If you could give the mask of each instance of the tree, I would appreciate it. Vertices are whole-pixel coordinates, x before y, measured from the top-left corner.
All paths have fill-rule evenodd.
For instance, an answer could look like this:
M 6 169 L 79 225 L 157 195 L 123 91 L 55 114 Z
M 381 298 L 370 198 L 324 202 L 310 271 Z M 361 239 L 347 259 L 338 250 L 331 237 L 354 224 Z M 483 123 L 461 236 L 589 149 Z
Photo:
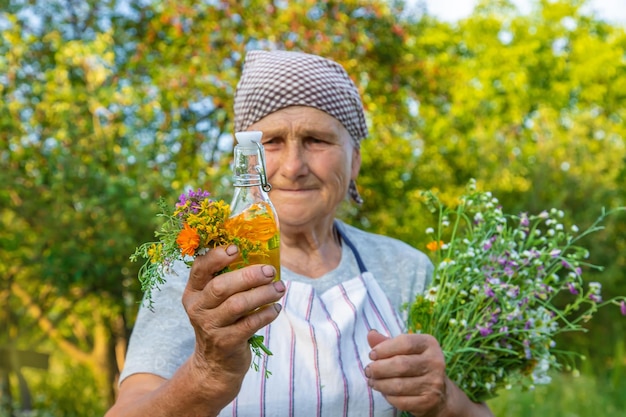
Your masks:
M 420 191 L 437 188 L 450 203 L 470 177 L 494 192 L 510 210 L 531 211 L 557 206 L 573 214 L 582 227 L 596 218 L 600 207 L 624 206 L 625 116 L 626 72 L 622 57 L 626 48 L 625 31 L 580 13 L 583 1 L 540 2 L 530 16 L 520 16 L 509 1 L 482 1 L 471 17 L 452 26 L 424 14 L 411 15 L 403 12 L 404 2 L 303 0 L 289 2 L 245 1 L 96 1 L 52 0 L 3 4 L 0 28 L 0 180 L 7 186 L 0 189 L 0 272 L 3 277 L 0 298 L 7 307 L 0 314 L 9 327 L 0 342 L 21 347 L 36 343 L 57 358 L 75 358 L 97 382 L 102 408 L 112 400 L 116 378 L 141 294 L 136 281 L 137 268 L 127 258 L 138 244 L 152 238 L 159 196 L 172 201 L 188 187 L 203 187 L 224 198 L 229 198 L 229 166 L 232 143 L 232 98 L 246 50 L 260 48 L 292 49 L 325 55 L 343 64 L 361 88 L 371 134 L 363 144 L 363 167 L 358 183 L 366 204 L 359 208 L 346 206 L 342 215 L 350 222 L 375 232 L 390 234 L 423 249 L 426 227 L 433 220 L 421 202 Z M 605 232 L 589 241 L 596 262 L 608 267 L 599 277 L 611 293 L 623 284 L 625 222 L 616 216 Z M 611 328 L 598 323 L 593 326 L 608 337 Z

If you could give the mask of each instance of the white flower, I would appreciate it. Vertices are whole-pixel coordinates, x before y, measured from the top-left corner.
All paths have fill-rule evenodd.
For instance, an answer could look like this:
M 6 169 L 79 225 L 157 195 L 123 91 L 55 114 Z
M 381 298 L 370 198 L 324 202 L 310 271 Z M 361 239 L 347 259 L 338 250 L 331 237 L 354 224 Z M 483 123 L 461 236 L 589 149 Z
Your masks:
M 436 287 L 431 287 L 427 292 L 424 298 L 429 301 L 434 302 L 436 302 L 437 298 L 438 287 L 434 286 Z
M 592 318 L 593 312 L 583 303 L 591 298 L 598 306 L 601 301 L 601 284 L 581 282 L 580 269 L 583 256 L 588 257 L 590 253 L 583 248 L 573 248 L 575 240 L 565 229 L 564 212 L 555 208 L 536 214 L 523 213 L 517 216 L 502 213 L 498 200 L 486 192 L 475 192 L 461 197 L 462 205 L 451 210 L 445 207 L 439 223 L 446 227 L 460 220 L 471 232 L 462 232 L 463 226 L 449 230 L 453 235 L 445 245 L 445 251 L 434 252 L 437 278 L 435 289 L 426 292 L 419 302 L 441 301 L 416 310 L 416 314 L 427 316 L 428 320 L 418 317 L 421 331 L 427 332 L 427 320 L 432 321 L 432 330 L 448 328 L 448 333 L 443 339 L 450 349 L 466 356 L 467 362 L 460 361 L 450 369 L 450 375 L 463 389 L 476 395 L 495 394 L 503 387 L 509 389 L 519 376 L 524 387 L 530 389 L 550 382 L 549 371 L 560 364 L 560 352 L 568 352 L 567 347 L 555 350 L 554 336 L 565 331 L 578 331 L 583 327 L 562 319 L 568 313 L 559 305 L 551 304 L 558 291 L 570 292 L 572 283 L 577 283 L 577 291 L 567 295 L 577 298 L 570 306 L 583 307 L 585 320 Z M 515 352 L 518 366 L 532 360 L 536 364 L 531 371 L 520 375 L 512 365 L 499 363 L 504 350 Z M 486 352 L 478 357 L 463 351 L 471 342 Z M 481 372 L 469 371 L 465 364 L 470 362 L 481 365 Z M 440 230 L 429 228 L 427 234 L 436 234 Z M 491 331 L 491 337 L 481 337 L 487 330 Z M 574 225 L 570 230 L 577 234 L 579 228 Z M 512 343 L 513 337 L 518 338 L 519 343 Z M 432 312 L 422 313 L 431 308 Z
M 543 385 L 551 383 L 551 378 L 548 374 L 549 368 L 550 370 L 550 365 L 549 361 L 544 358 L 541 358 L 533 370 L 532 375 L 532 379 L 535 384 L 539 385 Z

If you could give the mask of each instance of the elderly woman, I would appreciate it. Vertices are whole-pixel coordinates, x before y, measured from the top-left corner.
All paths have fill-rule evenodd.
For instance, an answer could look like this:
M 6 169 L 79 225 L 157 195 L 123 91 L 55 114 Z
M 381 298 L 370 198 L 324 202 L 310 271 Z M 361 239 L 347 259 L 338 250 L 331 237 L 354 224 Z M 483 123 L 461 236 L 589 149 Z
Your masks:
M 215 275 L 237 257 L 237 246 L 219 248 L 197 258 L 190 270 L 179 264 L 177 272 L 168 276 L 166 285 L 154 296 L 154 311 L 142 308 L 133 331 L 117 401 L 106 416 L 312 416 L 393 416 L 403 409 L 417 416 L 492 416 L 486 405 L 473 403 L 446 377 L 444 358 L 438 342 L 430 335 L 404 334 L 401 306 L 424 289 L 433 268 L 424 254 L 398 240 L 361 231 L 334 218 L 338 207 L 346 195 L 360 203 L 355 181 L 360 169 L 360 142 L 368 133 L 359 92 L 340 64 L 315 55 L 282 51 L 252 51 L 247 55 L 235 98 L 235 130 L 262 130 L 268 178 L 273 187 L 270 196 L 279 215 L 281 236 L 281 281 L 273 282 L 276 272 L 270 265 L 255 265 L 220 275 Z M 263 335 L 273 355 L 266 359 L 270 377 L 250 369 L 251 355 L 248 339 L 255 334 Z

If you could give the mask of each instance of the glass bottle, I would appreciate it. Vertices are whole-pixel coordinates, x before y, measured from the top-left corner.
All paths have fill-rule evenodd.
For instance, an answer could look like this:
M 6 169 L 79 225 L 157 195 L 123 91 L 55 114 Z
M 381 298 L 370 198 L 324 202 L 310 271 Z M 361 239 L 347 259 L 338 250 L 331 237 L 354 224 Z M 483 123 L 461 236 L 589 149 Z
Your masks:
M 229 266 L 232 270 L 252 264 L 270 264 L 275 267 L 277 274 L 275 279 L 280 280 L 280 259 L 279 254 L 280 240 L 278 218 L 274 207 L 268 195 L 271 185 L 267 182 L 264 149 L 261 143 L 262 132 L 258 131 L 235 132 L 237 143 L 234 150 L 233 176 L 235 189 L 231 205 L 231 213 L 226 226 L 239 240 L 237 244 L 240 252 L 239 258 Z

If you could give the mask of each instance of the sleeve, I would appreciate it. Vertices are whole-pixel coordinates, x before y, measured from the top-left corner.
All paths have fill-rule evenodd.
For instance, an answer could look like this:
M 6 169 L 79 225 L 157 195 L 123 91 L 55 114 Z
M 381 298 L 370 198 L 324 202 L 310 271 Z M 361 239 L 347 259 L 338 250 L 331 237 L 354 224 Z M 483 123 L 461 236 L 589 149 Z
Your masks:
M 151 373 L 169 379 L 193 352 L 195 341 L 194 331 L 182 304 L 182 295 L 185 288 L 189 273 L 189 269 L 183 262 L 177 262 L 173 267 L 171 272 L 165 276 L 165 283 L 158 289 L 153 291 L 153 303 L 152 308 L 148 308 L 142 302 L 130 339 L 124 365 L 120 378 L 120 383 L 127 377 L 136 373 Z

